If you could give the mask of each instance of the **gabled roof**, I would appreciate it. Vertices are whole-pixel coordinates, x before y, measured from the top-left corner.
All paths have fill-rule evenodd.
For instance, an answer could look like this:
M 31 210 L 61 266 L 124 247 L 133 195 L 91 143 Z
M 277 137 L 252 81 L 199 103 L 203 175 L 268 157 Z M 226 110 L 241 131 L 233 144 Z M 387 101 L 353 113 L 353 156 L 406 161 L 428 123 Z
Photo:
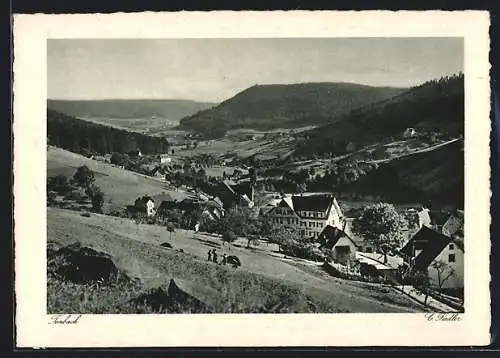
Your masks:
M 335 200 L 332 196 L 320 195 L 309 195 L 305 196 L 296 195 L 292 196 L 293 207 L 296 212 L 303 211 L 311 211 L 324 212 L 329 211 Z
M 340 239 L 344 237 L 348 239 L 357 247 L 359 246 L 343 231 L 337 228 L 330 225 L 327 225 L 318 236 L 318 240 L 321 248 L 332 249 Z
M 452 214 L 444 224 L 442 230 L 443 234 L 447 236 L 451 236 L 454 234 L 458 233 L 463 230 L 463 226 L 464 224 L 463 219 L 463 215 L 460 219 L 459 215 L 456 216 Z
M 423 270 L 427 269 L 432 262 L 443 250 L 449 243 L 454 242 L 451 238 L 440 233 L 425 226 L 423 226 L 408 242 L 401 250 L 405 254 L 410 257 L 412 256 L 414 248 L 422 251 L 415 257 L 415 268 Z M 456 245 L 460 247 L 459 244 Z

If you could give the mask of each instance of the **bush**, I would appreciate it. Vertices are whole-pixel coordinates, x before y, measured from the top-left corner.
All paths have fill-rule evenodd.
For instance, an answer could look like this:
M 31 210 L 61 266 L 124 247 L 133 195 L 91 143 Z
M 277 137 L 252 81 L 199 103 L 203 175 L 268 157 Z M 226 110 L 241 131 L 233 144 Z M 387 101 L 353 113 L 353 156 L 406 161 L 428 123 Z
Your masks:
M 88 199 L 88 196 L 79 189 L 68 192 L 64 197 L 64 200 L 68 200 L 79 201 Z
M 47 194 L 47 203 L 52 204 L 56 202 L 57 197 L 57 193 L 54 191 L 49 191 Z
M 85 212 L 81 214 L 81 216 L 86 217 L 91 217 L 91 214 L 89 212 Z
M 62 175 L 58 175 L 53 177 L 49 177 L 47 180 L 47 191 L 49 192 L 51 191 L 56 193 L 60 195 L 65 195 L 72 190 L 72 188 L 68 181 L 66 177 Z
M 72 181 L 74 184 L 79 186 L 83 188 L 86 188 L 92 185 L 95 181 L 95 177 L 93 171 L 88 168 L 88 167 L 84 165 L 78 168 L 73 176 Z
M 236 241 L 237 237 L 233 231 L 225 231 L 222 235 L 222 241 L 230 243 Z
M 89 197 L 90 197 L 92 205 L 92 209 L 96 212 L 102 212 L 102 206 L 104 202 L 104 195 L 100 188 L 96 185 L 92 185 L 92 186 L 87 187 L 86 192 Z

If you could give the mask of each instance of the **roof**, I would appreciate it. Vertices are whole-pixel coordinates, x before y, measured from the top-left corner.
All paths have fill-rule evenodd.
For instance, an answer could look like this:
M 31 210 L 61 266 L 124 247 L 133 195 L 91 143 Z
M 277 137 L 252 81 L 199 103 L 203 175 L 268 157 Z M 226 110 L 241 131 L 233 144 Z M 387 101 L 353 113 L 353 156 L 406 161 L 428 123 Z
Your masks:
M 356 256 L 362 263 L 364 259 L 368 259 L 364 262 L 369 263 L 368 260 L 374 261 L 384 266 L 383 270 L 384 269 L 396 269 L 403 264 L 404 260 L 398 256 L 386 255 L 387 259 L 387 263 L 383 263 L 385 258 L 383 253 L 373 253 L 357 252 Z
M 303 196 L 293 195 L 292 198 L 293 208 L 296 212 L 303 211 L 319 211 L 324 212 L 329 211 L 335 199 L 331 196 L 325 196 L 321 195 L 315 196 Z
M 328 249 L 332 249 L 340 239 L 344 237 L 348 239 L 357 247 L 359 246 L 343 231 L 337 228 L 330 225 L 327 225 L 321 232 L 318 236 L 318 240 L 321 244 L 320 247 Z
M 398 258 L 394 256 L 387 255 L 387 260 L 388 260 L 386 264 L 384 264 L 384 254 L 373 253 L 355 252 L 356 258 L 360 263 L 368 264 L 372 266 L 379 270 L 392 270 L 396 269 L 402 262 L 402 260 L 398 260 Z
M 443 250 L 450 242 L 454 242 L 451 238 L 440 233 L 425 226 L 423 226 L 408 242 L 402 249 L 401 251 L 411 258 L 413 254 L 413 249 L 423 250 L 415 257 L 415 268 L 423 270 L 427 269 L 432 262 Z
M 444 224 L 442 229 L 442 233 L 447 236 L 450 236 L 457 233 L 460 234 L 459 232 L 462 231 L 463 233 L 463 224 L 464 226 L 463 215 L 460 219 L 459 215 L 456 216 L 452 214 Z

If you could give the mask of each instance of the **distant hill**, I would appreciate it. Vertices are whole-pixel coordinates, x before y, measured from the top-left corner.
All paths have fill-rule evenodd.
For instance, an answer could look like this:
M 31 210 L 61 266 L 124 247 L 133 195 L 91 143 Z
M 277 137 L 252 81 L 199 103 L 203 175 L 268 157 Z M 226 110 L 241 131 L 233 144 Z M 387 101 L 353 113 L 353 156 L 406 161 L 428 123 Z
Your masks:
M 132 119 L 143 118 L 148 119 L 152 117 L 157 117 L 175 121 L 204 109 L 211 108 L 217 104 L 211 103 L 204 103 L 187 100 L 159 99 L 134 99 L 92 100 L 60 100 L 48 99 L 47 104 L 48 108 L 65 114 L 71 116 L 81 118 L 128 118 Z
M 228 130 L 240 128 L 251 128 L 261 130 L 268 130 L 276 128 L 288 128 L 303 127 L 309 125 L 324 124 L 359 107 L 395 96 L 402 93 L 405 89 L 385 87 L 373 87 L 356 84 L 342 83 L 304 83 L 300 84 L 278 85 L 255 85 L 243 91 L 213 108 L 204 110 L 185 118 L 180 121 L 180 128 L 195 131 L 209 137 L 220 137 Z
M 316 128 L 307 133 L 310 137 L 298 147 L 297 154 L 304 154 L 332 152 L 336 154 L 343 154 L 348 143 L 353 142 L 358 148 L 375 143 L 389 137 L 400 135 L 406 128 L 411 127 L 424 132 L 437 131 L 450 137 L 457 137 L 464 132 L 464 82 L 463 75 L 461 74 L 427 82 L 420 86 L 412 88 L 394 97 L 354 109 L 350 113 L 340 117 L 334 122 Z
M 464 203 L 464 143 L 462 139 L 458 139 L 429 150 L 405 156 L 380 166 L 380 167 L 349 187 L 350 191 L 374 195 L 379 195 L 389 200 L 406 202 L 413 200 L 452 205 L 463 209 Z

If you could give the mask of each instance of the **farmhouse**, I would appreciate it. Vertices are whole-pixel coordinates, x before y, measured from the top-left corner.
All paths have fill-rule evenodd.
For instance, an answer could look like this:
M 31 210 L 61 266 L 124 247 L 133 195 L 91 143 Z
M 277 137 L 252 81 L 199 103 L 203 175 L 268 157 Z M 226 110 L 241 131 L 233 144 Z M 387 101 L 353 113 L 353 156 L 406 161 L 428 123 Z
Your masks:
M 291 226 L 297 228 L 304 237 L 317 237 L 328 224 L 339 229 L 343 227 L 341 221 L 343 217 L 341 210 L 334 196 L 330 194 L 316 194 L 310 193 L 308 194 L 285 196 L 277 205 L 266 214 L 271 220 L 278 224 Z
M 145 214 L 148 216 L 153 216 L 156 214 L 155 207 L 155 203 L 153 199 L 149 195 L 145 195 L 145 196 L 139 198 L 135 200 L 134 205 L 131 205 L 127 206 L 127 210 L 129 214 L 135 215 L 140 214 L 144 215 Z
M 163 154 L 159 155 L 160 164 L 164 164 L 173 162 L 172 161 L 172 158 L 167 154 Z
M 452 237 L 444 235 L 430 228 L 423 226 L 409 241 L 401 250 L 406 257 L 409 264 L 413 269 L 428 272 L 432 284 L 440 288 L 449 289 L 459 289 L 463 288 L 464 282 L 464 247 L 463 242 L 456 234 Z
M 223 204 L 224 208 L 228 209 L 229 208 L 235 206 L 240 206 L 252 208 L 254 205 L 254 188 L 253 184 L 249 182 L 245 182 L 237 184 L 233 181 L 228 180 L 224 180 L 217 185 L 212 194 L 218 197 Z
M 320 244 L 320 249 L 324 249 L 331 250 L 333 257 L 333 261 L 341 264 L 346 265 L 355 258 L 355 255 L 358 248 L 355 242 L 343 231 L 336 227 L 329 225 L 327 225 L 321 232 L 318 236 L 318 241 Z

